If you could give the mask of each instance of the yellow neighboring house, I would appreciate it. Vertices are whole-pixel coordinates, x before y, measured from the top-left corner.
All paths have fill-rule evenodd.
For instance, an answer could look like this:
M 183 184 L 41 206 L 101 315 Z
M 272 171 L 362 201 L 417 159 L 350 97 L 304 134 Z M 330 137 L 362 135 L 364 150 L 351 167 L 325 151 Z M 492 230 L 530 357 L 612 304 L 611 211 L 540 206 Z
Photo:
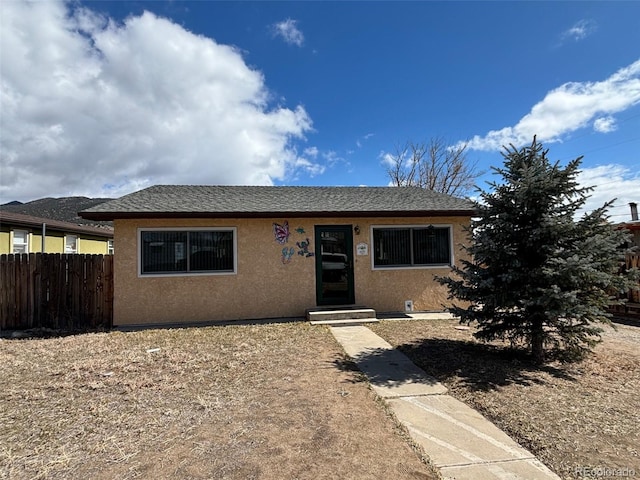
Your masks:
M 35 253 L 100 254 L 113 254 L 113 228 L 102 228 L 79 225 L 68 222 L 54 220 L 15 213 L 0 210 L 0 254 Z

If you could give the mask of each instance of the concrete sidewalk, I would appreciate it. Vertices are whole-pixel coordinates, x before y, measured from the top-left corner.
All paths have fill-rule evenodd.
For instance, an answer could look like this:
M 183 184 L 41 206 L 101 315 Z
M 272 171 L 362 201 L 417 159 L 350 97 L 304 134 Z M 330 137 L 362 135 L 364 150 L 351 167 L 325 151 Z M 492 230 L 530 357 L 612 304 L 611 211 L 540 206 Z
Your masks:
M 522 447 L 476 411 L 465 404 L 446 394 L 447 388 L 415 365 L 403 354 L 364 326 L 329 327 L 333 335 L 369 380 L 374 391 L 385 400 L 400 421 L 406 426 L 414 441 L 421 446 L 446 479 L 467 480 L 511 479 L 548 480 L 560 478 Z

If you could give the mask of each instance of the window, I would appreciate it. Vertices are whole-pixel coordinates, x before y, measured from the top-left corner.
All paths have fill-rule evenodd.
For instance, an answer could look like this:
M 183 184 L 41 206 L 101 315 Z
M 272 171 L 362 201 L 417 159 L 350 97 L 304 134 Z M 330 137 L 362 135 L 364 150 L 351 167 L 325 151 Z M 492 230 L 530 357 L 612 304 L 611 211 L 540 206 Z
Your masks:
M 13 247 L 12 252 L 15 254 L 29 253 L 29 232 L 22 230 L 13 230 Z
M 451 230 L 449 226 L 431 226 L 373 227 L 374 256 L 373 260 L 374 268 L 443 266 L 452 264 L 451 251 Z
M 178 274 L 235 273 L 236 258 L 235 229 L 221 229 L 158 230 L 140 230 L 140 271 L 141 275 L 156 274 Z
M 109 239 L 108 241 L 107 248 L 107 254 L 108 254 L 112 255 L 114 252 L 114 241 L 113 239 Z
M 78 253 L 78 237 L 74 235 L 65 235 L 65 254 L 74 254 Z

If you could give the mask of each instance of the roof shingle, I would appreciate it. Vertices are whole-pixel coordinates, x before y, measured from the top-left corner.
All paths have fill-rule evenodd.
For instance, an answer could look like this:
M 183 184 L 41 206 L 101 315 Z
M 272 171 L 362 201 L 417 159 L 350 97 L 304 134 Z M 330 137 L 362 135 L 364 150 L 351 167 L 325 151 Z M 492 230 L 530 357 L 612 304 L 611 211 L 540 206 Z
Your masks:
M 395 215 L 406 216 L 429 215 L 470 215 L 474 213 L 473 203 L 467 200 L 416 187 L 291 187 L 257 186 L 212 186 L 158 185 L 136 192 L 80 212 L 81 217 L 97 220 L 111 220 L 120 218 L 171 217 L 267 217 L 284 215 L 293 216 L 366 216 Z
M 44 223 L 51 230 L 65 231 L 77 233 L 83 233 L 97 236 L 113 238 L 113 227 L 95 227 L 39 217 L 0 210 L 0 223 L 24 226 L 29 227 L 41 227 Z

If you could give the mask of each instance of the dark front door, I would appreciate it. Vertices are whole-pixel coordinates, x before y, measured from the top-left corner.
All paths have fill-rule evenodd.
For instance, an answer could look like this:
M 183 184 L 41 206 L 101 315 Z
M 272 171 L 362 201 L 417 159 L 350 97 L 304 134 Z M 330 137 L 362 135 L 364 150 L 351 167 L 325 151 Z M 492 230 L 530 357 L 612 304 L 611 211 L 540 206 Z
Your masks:
M 348 225 L 326 226 L 315 226 L 316 276 L 317 305 L 345 305 L 354 303 L 353 245 L 352 226 Z

